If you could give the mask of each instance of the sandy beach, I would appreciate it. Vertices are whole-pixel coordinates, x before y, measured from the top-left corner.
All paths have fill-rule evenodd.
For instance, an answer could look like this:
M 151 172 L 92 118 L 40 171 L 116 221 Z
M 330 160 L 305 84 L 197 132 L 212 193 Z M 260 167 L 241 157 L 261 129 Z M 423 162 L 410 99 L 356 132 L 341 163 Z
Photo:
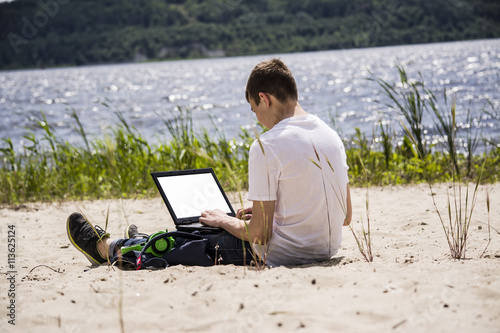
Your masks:
M 32 203 L 13 208 L 0 208 L 1 269 L 0 290 L 0 332 L 122 332 L 138 332 L 327 332 L 500 332 L 500 184 L 481 186 L 472 218 L 466 260 L 452 260 L 441 223 L 433 207 L 431 193 L 426 185 L 369 188 L 369 211 L 374 259 L 372 263 L 367 263 L 360 254 L 351 231 L 345 227 L 342 247 L 332 260 L 312 265 L 257 270 L 251 267 L 224 266 L 202 267 L 173 266 L 162 270 L 123 271 L 105 265 L 95 268 L 70 243 L 66 235 L 65 225 L 68 214 L 81 210 L 104 228 L 108 208 L 109 222 L 107 229 L 113 237 L 121 237 L 127 223 L 137 224 L 142 231 L 150 233 L 167 228 L 173 230 L 173 224 L 161 198 L 146 200 L 112 200 L 52 203 Z M 352 192 L 353 206 L 353 228 L 360 233 L 362 219 L 366 225 L 366 188 L 353 188 Z M 435 197 L 442 212 L 446 217 L 447 183 L 434 187 Z M 484 256 L 480 258 L 488 242 L 487 189 L 490 197 L 491 242 Z M 8 245 L 15 239 L 15 264 L 9 267 Z

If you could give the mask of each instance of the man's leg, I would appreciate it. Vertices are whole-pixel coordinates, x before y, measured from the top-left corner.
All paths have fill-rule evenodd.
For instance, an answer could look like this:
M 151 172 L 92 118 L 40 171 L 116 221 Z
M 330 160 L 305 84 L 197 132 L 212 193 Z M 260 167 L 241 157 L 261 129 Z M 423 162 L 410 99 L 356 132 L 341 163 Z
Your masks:
M 110 252 L 110 247 L 113 241 L 109 238 L 106 238 L 106 239 L 102 241 L 97 243 L 97 248 L 99 253 L 102 258 L 112 258 L 112 254 Z
M 219 232 L 221 233 L 207 234 L 202 234 L 202 236 L 208 240 L 207 251 L 211 257 L 215 259 L 216 264 L 221 264 L 248 265 L 257 258 L 254 254 L 251 244 L 250 244 L 239 239 L 226 231 Z
M 146 243 L 147 239 L 138 239 L 134 238 L 130 239 L 117 239 L 113 240 L 108 238 L 104 241 L 97 243 L 97 248 L 100 255 L 104 258 L 108 258 L 112 262 L 118 252 L 118 259 L 121 253 L 120 248 L 125 247 L 132 246 L 143 243 L 142 244 Z
M 99 265 L 112 260 L 122 247 L 131 246 L 145 242 L 146 238 L 117 239 L 113 240 L 109 238 L 110 235 L 97 225 L 93 227 L 85 218 L 81 213 L 72 213 L 68 219 L 67 224 L 67 230 L 68 236 L 72 244 L 81 252 L 86 256 L 93 265 Z M 245 242 L 225 231 L 219 233 L 209 234 L 202 234 L 202 236 L 208 240 L 207 249 L 208 254 L 219 264 L 248 265 L 257 258 L 253 251 L 252 246 L 247 242 Z
M 85 255 L 92 265 L 99 265 L 107 262 L 111 262 L 119 249 L 124 246 L 132 246 L 146 241 L 145 237 L 137 238 L 110 240 L 110 235 L 97 225 L 93 227 L 81 213 L 73 213 L 68 217 L 67 224 L 67 231 L 68 237 L 73 245 L 81 252 Z

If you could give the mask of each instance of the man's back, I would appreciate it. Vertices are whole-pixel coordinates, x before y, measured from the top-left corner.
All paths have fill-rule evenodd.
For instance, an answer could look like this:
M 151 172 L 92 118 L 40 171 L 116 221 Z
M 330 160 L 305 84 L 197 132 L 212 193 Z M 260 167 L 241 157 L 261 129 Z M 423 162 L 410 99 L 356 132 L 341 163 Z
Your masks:
M 251 147 L 249 165 L 249 200 L 276 201 L 273 233 L 267 253 L 267 260 L 270 265 L 298 264 L 327 259 L 334 255 L 340 246 L 342 226 L 345 217 L 347 176 L 347 168 L 344 147 L 336 132 L 314 115 L 285 118 L 264 135 Z

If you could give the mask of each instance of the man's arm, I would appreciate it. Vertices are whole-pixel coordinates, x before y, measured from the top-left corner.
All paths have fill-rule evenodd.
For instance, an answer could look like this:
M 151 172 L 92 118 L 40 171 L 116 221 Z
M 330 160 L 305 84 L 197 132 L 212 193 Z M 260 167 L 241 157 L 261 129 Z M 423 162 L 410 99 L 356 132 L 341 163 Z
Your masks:
M 273 230 L 273 221 L 275 205 L 275 201 L 253 201 L 251 212 L 251 218 L 248 220 L 244 218 L 239 219 L 239 218 L 229 216 L 225 213 L 218 209 L 211 211 L 203 211 L 199 220 L 204 224 L 215 227 L 219 227 L 224 229 L 233 235 L 245 241 L 260 244 L 266 244 L 271 238 Z M 248 212 L 251 210 L 247 209 L 244 211 Z

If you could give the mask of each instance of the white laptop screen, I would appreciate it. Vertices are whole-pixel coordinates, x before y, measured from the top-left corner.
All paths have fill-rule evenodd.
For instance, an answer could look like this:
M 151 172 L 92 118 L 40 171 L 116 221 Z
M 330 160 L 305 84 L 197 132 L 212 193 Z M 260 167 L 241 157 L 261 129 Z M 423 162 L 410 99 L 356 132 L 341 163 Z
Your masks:
M 158 181 L 166 197 L 167 197 L 171 207 L 178 219 L 199 216 L 205 210 L 219 209 L 229 214 L 231 210 L 211 173 L 202 173 L 198 174 L 178 175 L 171 175 L 162 177 L 158 177 Z

